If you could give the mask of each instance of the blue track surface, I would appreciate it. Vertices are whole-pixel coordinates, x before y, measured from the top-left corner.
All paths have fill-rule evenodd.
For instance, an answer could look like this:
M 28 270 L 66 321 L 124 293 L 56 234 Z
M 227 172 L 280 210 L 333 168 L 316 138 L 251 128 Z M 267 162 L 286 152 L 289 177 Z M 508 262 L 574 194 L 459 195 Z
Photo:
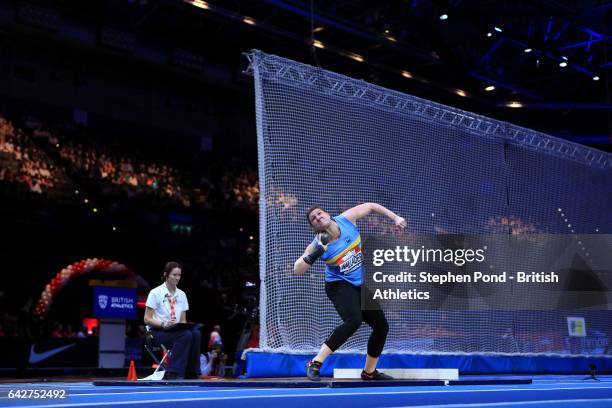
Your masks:
M 221 388 L 190 386 L 142 387 L 138 386 L 98 387 L 88 383 L 52 383 L 0 384 L 0 406 L 29 407 L 96 407 L 133 405 L 151 407 L 214 407 L 267 408 L 278 406 L 295 408 L 315 406 L 319 408 L 330 407 L 405 407 L 409 406 L 432 407 L 553 407 L 557 408 L 574 407 L 612 407 L 612 377 L 604 377 L 601 382 L 585 381 L 575 377 L 545 377 L 536 379 L 529 385 L 501 385 L 405 387 L 331 388 L 299 389 L 287 388 Z M 26 401 L 9 400 L 6 395 L 9 389 L 34 389 L 65 388 L 69 389 L 69 398 L 64 400 Z

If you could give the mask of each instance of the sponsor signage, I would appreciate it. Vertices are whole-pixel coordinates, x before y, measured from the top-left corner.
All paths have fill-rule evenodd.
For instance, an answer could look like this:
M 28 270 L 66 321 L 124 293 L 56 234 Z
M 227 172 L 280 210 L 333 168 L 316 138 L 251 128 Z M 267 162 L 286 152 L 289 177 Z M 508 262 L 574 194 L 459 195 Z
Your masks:
M 131 318 L 133 319 L 137 317 L 137 293 L 136 289 L 99 286 L 95 286 L 93 299 L 94 305 L 94 315 L 99 318 Z
M 88 337 L 86 338 L 43 338 L 39 339 L 29 347 L 28 365 L 32 367 L 96 367 L 98 364 L 98 337 Z M 16 353 L 7 353 L 9 361 Z M 19 346 L 14 346 L 15 351 Z

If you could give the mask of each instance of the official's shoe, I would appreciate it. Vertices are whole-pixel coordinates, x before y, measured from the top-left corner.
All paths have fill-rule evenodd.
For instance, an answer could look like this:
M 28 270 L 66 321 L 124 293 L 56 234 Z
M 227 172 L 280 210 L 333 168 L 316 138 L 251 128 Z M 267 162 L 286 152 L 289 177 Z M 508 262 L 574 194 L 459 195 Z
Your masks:
M 166 380 L 183 380 L 184 378 L 173 372 L 165 371 L 163 379 Z
M 393 377 L 375 370 L 371 373 L 368 373 L 364 370 L 362 370 L 361 375 L 362 380 L 366 381 L 377 380 L 391 380 L 395 379 Z
M 320 375 L 320 370 L 322 365 L 323 364 L 317 361 L 313 360 L 309 362 L 308 362 L 306 366 L 307 372 L 307 378 L 312 381 L 319 381 L 321 380 Z

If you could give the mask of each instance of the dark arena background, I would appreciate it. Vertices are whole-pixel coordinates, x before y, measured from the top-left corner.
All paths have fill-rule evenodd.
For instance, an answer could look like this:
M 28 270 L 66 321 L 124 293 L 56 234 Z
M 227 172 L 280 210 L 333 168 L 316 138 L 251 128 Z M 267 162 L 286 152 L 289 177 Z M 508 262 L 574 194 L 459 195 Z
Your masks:
M 0 1 L 0 251 L 3 277 L 0 288 L 0 406 L 56 407 L 146 404 L 150 406 L 305 406 L 601 407 L 612 406 L 612 85 L 612 2 L 601 0 L 468 1 L 448 0 L 323 1 L 317 0 L 205 1 L 198 0 L 22 1 Z M 432 295 L 432 302 L 380 302 L 390 328 L 378 368 L 395 378 L 370 382 L 361 378 L 371 328 L 364 324 L 321 367 L 321 381 L 309 381 L 305 366 L 342 320 L 326 295 L 324 262 L 318 261 L 301 277 L 293 268 L 315 236 L 306 219 L 307 208 L 318 204 L 333 215 L 373 201 L 405 218 L 405 229 L 376 214 L 357 223 L 363 240 L 364 286 L 370 281 L 374 249 L 430 246 L 466 250 L 477 244 L 488 251 L 482 267 L 489 273 L 517 270 L 559 272 L 560 287 L 501 283 L 497 286 L 418 286 Z M 174 316 L 171 279 L 161 280 L 166 263 L 179 263 L 181 288 L 189 302 L 185 325 L 172 328 L 146 316 L 155 287 L 167 291 L 168 316 Z M 186 332 L 192 340 L 191 371 L 173 372 L 185 353 L 178 342 L 159 342 L 160 336 Z M 468 266 L 417 265 L 437 277 L 472 273 Z M 386 287 L 389 291 L 416 290 L 411 281 Z

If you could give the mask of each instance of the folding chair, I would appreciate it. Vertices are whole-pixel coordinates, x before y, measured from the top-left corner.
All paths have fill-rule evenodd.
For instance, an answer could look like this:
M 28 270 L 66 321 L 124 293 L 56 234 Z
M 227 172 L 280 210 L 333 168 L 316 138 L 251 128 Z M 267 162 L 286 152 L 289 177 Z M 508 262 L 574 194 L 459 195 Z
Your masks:
M 138 380 L 149 381 L 154 380 L 152 381 L 162 380 L 164 376 L 166 367 L 165 365 L 168 359 L 170 358 L 172 351 L 167 349 L 164 345 L 160 343 L 159 345 L 156 344 L 153 332 L 149 326 L 145 326 L 145 348 L 155 362 L 157 366 L 154 372 L 150 375 L 145 378 Z M 156 353 L 159 353 L 161 351 L 163 352 L 163 356 L 161 360 L 157 357 Z

